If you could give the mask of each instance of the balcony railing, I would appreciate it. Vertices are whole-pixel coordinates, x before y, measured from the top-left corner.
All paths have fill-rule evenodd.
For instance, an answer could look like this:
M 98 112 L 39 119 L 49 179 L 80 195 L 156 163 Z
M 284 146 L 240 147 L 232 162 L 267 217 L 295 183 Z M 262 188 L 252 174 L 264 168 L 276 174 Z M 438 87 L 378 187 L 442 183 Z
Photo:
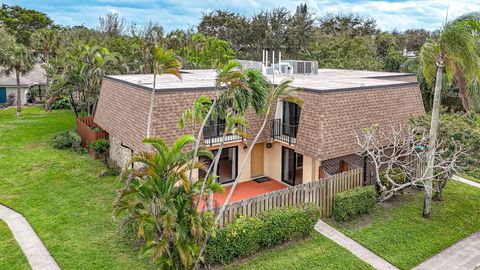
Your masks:
M 220 144 L 225 130 L 225 124 L 217 124 L 219 125 L 214 125 L 206 126 L 204 129 L 203 134 L 204 140 L 206 145 L 209 145 Z M 243 140 L 243 136 L 236 134 L 227 134 L 225 137 L 225 142 L 229 142 L 234 141 Z
M 272 125 L 272 130 L 271 134 L 273 140 L 279 140 L 288 143 L 289 145 L 297 143 L 296 142 L 296 138 L 298 129 L 298 125 L 293 125 L 286 123 L 285 123 L 280 119 L 274 119 Z

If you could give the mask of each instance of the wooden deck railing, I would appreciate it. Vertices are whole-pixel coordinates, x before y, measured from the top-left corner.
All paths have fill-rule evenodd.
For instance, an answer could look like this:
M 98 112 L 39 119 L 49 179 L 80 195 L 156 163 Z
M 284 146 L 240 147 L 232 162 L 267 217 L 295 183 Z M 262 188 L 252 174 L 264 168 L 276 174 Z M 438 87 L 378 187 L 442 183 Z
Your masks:
M 100 158 L 94 152 L 90 145 L 96 140 L 103 139 L 108 139 L 108 133 L 100 128 L 99 126 L 94 123 L 94 119 L 91 115 L 86 117 L 80 117 L 76 119 L 76 130 L 81 138 L 81 145 L 87 149 L 89 154 L 96 159 Z
M 239 201 L 228 204 L 220 219 L 219 226 L 221 227 L 234 221 L 240 215 L 248 217 L 257 215 L 262 212 L 277 208 L 288 206 L 295 206 L 302 203 L 313 203 L 320 207 L 323 217 L 329 217 L 332 213 L 334 197 L 337 193 L 363 185 L 363 170 L 360 168 L 329 176 L 320 180 L 294 186 L 260 195 Z

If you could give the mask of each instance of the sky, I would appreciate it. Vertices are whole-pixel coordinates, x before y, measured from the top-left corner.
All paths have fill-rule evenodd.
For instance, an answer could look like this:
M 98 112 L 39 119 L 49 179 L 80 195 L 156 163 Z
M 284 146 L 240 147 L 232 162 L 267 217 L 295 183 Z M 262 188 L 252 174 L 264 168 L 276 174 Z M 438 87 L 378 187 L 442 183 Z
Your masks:
M 2 0 L 1 2 L 10 5 L 18 5 L 47 13 L 57 24 L 73 26 L 74 25 L 83 25 L 89 27 L 95 27 L 98 23 L 98 18 L 110 12 L 118 13 L 129 22 L 134 22 L 140 26 L 150 21 L 159 22 L 167 31 L 192 27 L 197 25 L 203 13 L 207 13 L 216 9 L 226 9 L 246 15 L 250 15 L 261 10 L 282 6 L 293 11 L 298 4 L 305 3 L 314 8 L 317 16 L 322 16 L 329 12 L 342 13 L 352 12 L 375 18 L 380 29 L 389 31 L 394 29 L 401 30 L 413 28 L 424 28 L 428 30 L 434 30 L 439 28 L 445 20 L 448 9 L 448 18 L 453 18 L 469 11 L 480 11 L 480 0 L 381 0 L 306 0 L 300 1 L 290 0 L 178 0 L 66 0 Z

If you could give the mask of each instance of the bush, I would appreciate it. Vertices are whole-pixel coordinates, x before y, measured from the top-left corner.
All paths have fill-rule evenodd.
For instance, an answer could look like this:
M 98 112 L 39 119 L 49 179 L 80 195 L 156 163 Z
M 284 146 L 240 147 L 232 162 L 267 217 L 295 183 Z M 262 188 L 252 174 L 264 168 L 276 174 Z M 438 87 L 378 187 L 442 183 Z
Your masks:
M 333 216 L 335 220 L 340 221 L 344 221 L 352 218 L 356 216 L 364 213 L 368 213 L 371 208 L 373 208 L 376 202 L 376 194 L 375 190 L 373 186 L 369 186 L 365 187 L 360 187 L 342 192 L 335 195 L 334 205 L 333 210 Z
M 53 137 L 51 142 L 53 147 L 57 149 L 72 149 L 76 151 L 77 152 L 81 152 L 82 150 L 81 143 L 81 139 L 79 135 L 73 130 L 68 130 L 70 131 L 64 131 L 56 133 Z
M 58 99 L 52 104 L 51 109 L 63 109 L 70 108 L 70 106 L 68 98 L 64 96 Z
M 307 236 L 312 230 L 314 225 L 320 217 L 320 212 L 319 208 L 311 204 L 306 204 L 299 207 L 291 207 L 275 209 L 261 214 L 257 217 L 244 218 L 240 217 L 234 223 L 227 225 L 223 228 L 217 229 L 208 242 L 205 253 L 205 261 L 209 264 L 216 263 L 227 264 L 238 258 L 246 257 L 255 253 L 261 248 L 282 243 L 295 238 Z
M 104 139 L 99 139 L 101 140 L 97 140 L 90 144 L 94 152 L 101 155 L 105 154 L 109 149 L 110 145 L 110 143 L 108 140 Z

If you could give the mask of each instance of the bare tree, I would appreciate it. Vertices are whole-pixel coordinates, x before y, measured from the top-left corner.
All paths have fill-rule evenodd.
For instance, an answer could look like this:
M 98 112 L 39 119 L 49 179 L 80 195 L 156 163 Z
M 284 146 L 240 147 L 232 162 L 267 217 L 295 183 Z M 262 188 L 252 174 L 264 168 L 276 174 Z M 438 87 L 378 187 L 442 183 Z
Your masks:
M 454 142 L 456 146 L 454 152 L 442 147 L 445 141 L 437 140 L 434 151 L 428 151 L 435 153 L 434 159 L 433 172 L 431 176 L 426 168 L 427 146 L 429 143 L 429 137 L 427 131 L 421 131 L 409 125 L 395 125 L 385 128 L 375 125 L 368 128 L 361 129 L 355 131 L 356 135 L 357 143 L 363 151 L 361 153 L 369 157 L 374 168 L 376 184 L 380 193 L 379 200 L 384 201 L 388 200 L 400 191 L 408 187 L 421 184 L 425 187 L 425 192 L 432 195 L 435 190 L 441 199 L 441 192 L 447 181 L 459 169 L 459 159 L 464 153 L 461 146 Z M 438 182 L 441 183 L 435 186 L 424 185 L 426 181 Z M 399 172 L 403 177 L 403 181 L 396 181 Z

